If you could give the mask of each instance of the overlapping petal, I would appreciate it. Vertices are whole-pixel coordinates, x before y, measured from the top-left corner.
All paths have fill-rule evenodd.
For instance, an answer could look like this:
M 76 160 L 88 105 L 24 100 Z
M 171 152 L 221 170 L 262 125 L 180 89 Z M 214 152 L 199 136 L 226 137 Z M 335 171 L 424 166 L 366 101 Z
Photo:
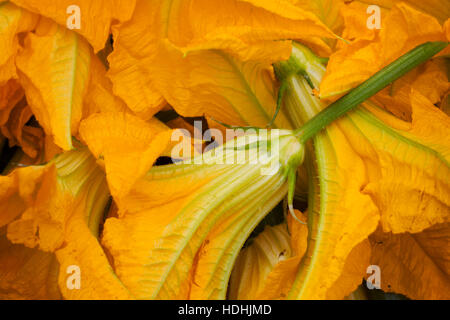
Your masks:
M 0 15 L 1 19 L 0 24 L 0 46 L 2 49 L 0 53 L 0 87 L 4 85 L 9 80 L 12 78 L 17 78 L 15 63 L 15 58 L 19 48 L 19 43 L 18 34 L 30 31 L 34 29 L 38 20 L 38 16 L 20 8 L 9 2 L 0 3 Z
M 118 218 L 109 218 L 105 224 L 103 242 L 113 256 L 118 275 L 134 295 L 139 298 L 168 299 L 204 298 L 215 299 L 225 299 L 228 279 L 239 250 L 256 225 L 283 197 L 287 189 L 286 178 L 281 167 L 274 175 L 262 176 L 260 170 L 266 165 L 234 164 L 217 164 L 203 165 L 183 163 L 178 165 L 155 167 L 143 178 L 137 181 L 130 192 L 119 204 Z M 281 150 L 289 153 L 284 156 L 291 157 L 296 140 L 284 134 Z M 226 152 L 227 157 L 236 155 Z M 279 162 L 287 163 L 286 159 Z
M 383 112 L 376 112 L 378 118 L 389 126 L 384 129 L 383 137 L 372 131 L 382 123 L 374 119 L 366 118 L 373 128 L 359 126 L 360 119 L 354 118 L 354 122 L 360 129 L 376 151 L 378 160 L 378 166 L 368 172 L 372 177 L 363 192 L 369 194 L 381 212 L 381 221 L 384 231 L 391 231 L 395 233 L 409 232 L 416 233 L 430 227 L 435 224 L 443 223 L 449 221 L 450 193 L 449 183 L 450 179 L 450 145 L 448 140 L 442 138 L 450 134 L 450 118 L 433 105 L 422 95 L 414 91 L 411 94 L 411 103 L 413 111 L 412 123 L 404 122 Z M 388 136 L 397 137 L 396 142 L 391 145 L 387 139 Z M 366 149 L 362 156 L 366 158 L 369 154 Z
M 20 218 L 8 224 L 8 239 L 13 243 L 22 244 L 31 248 L 38 248 L 44 251 L 54 252 L 59 262 L 59 274 L 58 278 L 59 288 L 63 296 L 68 299 L 123 299 L 130 298 L 130 294 L 115 275 L 104 252 L 97 240 L 100 224 L 109 195 L 104 173 L 96 164 L 95 158 L 86 150 L 77 150 L 60 155 L 46 167 L 41 183 L 33 186 L 33 194 L 26 194 L 28 202 L 22 207 L 23 213 Z M 68 266 L 77 266 L 81 272 L 80 277 L 81 285 L 79 290 L 73 290 L 68 284 Z M 34 170 L 42 170 L 40 166 L 16 169 L 12 174 L 12 178 L 24 172 Z M 21 188 L 30 188 L 26 181 L 18 181 L 22 183 Z
M 450 273 L 450 227 L 448 223 L 435 225 L 419 233 L 403 233 L 399 234 L 385 233 L 380 229 L 369 238 L 372 246 L 372 252 L 371 263 L 379 266 L 382 273 L 381 286 L 384 291 L 389 292 L 401 293 L 412 299 L 433 299 L 445 300 L 450 298 L 450 283 L 449 279 Z
M 50 0 L 11 0 L 15 4 L 30 11 L 52 19 L 60 25 L 66 27 L 69 19 L 74 13 L 70 8 L 77 6 L 80 10 L 80 28 L 75 30 L 90 42 L 96 51 L 102 50 L 109 35 L 111 25 L 124 22 L 130 19 L 135 7 L 135 0 L 108 0 L 100 1 L 78 0 L 60 0 L 56 1 Z
M 450 15 L 450 5 L 448 2 L 439 0 L 429 0 L 425 2 L 420 0 L 369 0 L 359 0 L 358 2 L 364 3 L 368 6 L 369 5 L 377 5 L 383 8 L 390 9 L 394 6 L 402 2 L 406 3 L 414 8 L 426 13 L 435 17 L 442 23 L 447 20 Z
M 31 108 L 37 119 L 48 135 L 53 136 L 56 144 L 65 150 L 72 149 L 72 135 L 76 133 L 82 116 L 83 102 L 89 81 L 89 69 L 91 57 L 91 50 L 87 42 L 75 33 L 57 25 L 49 20 L 41 19 L 40 23 L 35 34 L 29 33 L 26 42 L 25 49 L 17 59 L 17 65 L 20 72 L 20 81 L 24 89 Z
M 308 220 L 311 226 L 307 253 L 300 266 L 298 275 L 288 297 L 296 299 L 325 299 L 335 283 L 341 275 L 350 252 L 376 229 L 379 219 L 379 212 L 369 196 L 361 192 L 362 188 L 367 184 L 368 180 L 365 163 L 354 150 L 353 143 L 348 142 L 344 130 L 339 125 L 350 120 L 343 119 L 329 126 L 326 131 L 318 135 L 315 139 L 318 181 L 320 189 L 310 206 Z M 363 141 L 357 142 L 365 146 Z
M 327 133 L 317 137 L 315 142 L 320 186 L 320 199 L 314 203 L 318 208 L 314 214 L 316 221 L 309 249 L 309 259 L 305 261 L 292 292 L 297 298 L 324 298 L 326 291 L 341 274 L 351 249 L 370 235 L 376 229 L 379 218 L 384 229 L 395 233 L 410 232 L 419 232 L 436 224 L 445 222 L 449 220 L 450 195 L 448 182 L 450 170 L 448 163 L 449 146 L 441 138 L 448 128 L 449 118 L 431 105 L 424 105 L 423 97 L 413 97 L 413 108 L 417 111 L 412 124 L 403 122 L 379 109 L 373 109 L 377 117 L 362 109 L 354 112 L 327 129 Z
M 104 163 L 109 185 L 112 195 L 116 197 L 116 201 L 120 201 L 120 198 L 126 195 L 137 180 L 146 174 L 160 155 L 165 151 L 171 139 L 172 131 L 162 123 L 156 119 L 146 122 L 135 116 L 128 113 L 120 112 L 115 113 L 110 112 L 108 113 L 97 113 L 82 122 L 80 129 L 80 134 L 83 141 L 87 144 L 94 155 L 100 159 L 104 159 Z
M 312 12 L 326 25 L 332 30 L 336 33 L 338 33 L 342 27 L 342 18 L 340 14 L 340 11 L 345 1 L 337 0 L 291 0 L 294 4 L 303 9 Z
M 307 227 L 291 219 L 290 224 L 290 233 L 288 233 L 288 228 L 287 224 L 282 224 L 275 227 L 266 227 L 264 231 L 246 248 L 241 251 L 237 259 L 231 276 L 228 297 L 230 299 L 248 300 L 249 299 L 281 299 L 285 298 L 295 278 L 298 266 L 306 250 L 307 242 Z M 306 220 L 298 210 L 296 214 L 304 220 Z
M 36 34 L 30 33 L 27 37 L 24 51 L 17 57 L 17 64 L 20 71 L 19 80 L 24 89 L 29 104 L 40 125 L 44 128 L 46 134 L 53 138 L 56 144 L 64 150 L 72 149 L 72 136 L 77 136 L 80 121 L 93 113 L 102 112 L 124 112 L 128 109 L 122 100 L 112 95 L 112 85 L 106 77 L 106 70 L 98 57 L 94 55 L 91 47 L 82 37 L 71 31 L 59 26 L 50 20 L 42 18 L 37 28 Z
M 34 127 L 27 124 L 32 117 L 32 112 L 29 106 L 28 106 L 23 99 L 12 111 L 8 120 L 8 122 L 5 126 L 1 127 L 1 132 L 8 140 L 10 147 L 16 146 L 20 146 L 25 154 L 26 154 L 31 158 L 37 158 L 43 149 L 44 139 L 44 133 L 42 129 L 38 127 Z
M 46 166 L 32 167 L 34 166 L 13 171 L 9 176 L 0 176 L 0 196 L 1 202 L 0 209 L 1 213 L 0 220 L 0 227 L 7 225 L 21 215 L 32 203 L 37 194 L 44 177 L 48 174 L 50 167 Z
M 270 121 L 275 109 L 275 90 L 269 70 L 271 62 L 288 57 L 290 52 L 290 43 L 286 41 L 273 41 L 314 36 L 333 37 L 332 33 L 312 14 L 295 7 L 286 1 L 217 1 L 213 3 L 209 1 L 154 1 L 142 0 L 137 2 L 137 8 L 132 20 L 115 30 L 117 48 L 110 57 L 110 76 L 113 81 L 115 93 L 124 99 L 133 111 L 146 117 L 158 110 L 162 103 L 161 94 L 182 116 L 201 116 L 206 114 L 224 122 L 244 125 L 250 122 L 251 117 L 255 118 L 251 124 L 264 126 Z M 287 123 L 280 118 L 278 125 L 286 127 Z M 138 91 L 142 101 L 133 97 Z M 155 30 L 151 34 L 144 31 L 149 29 Z
M 379 36 L 372 40 L 361 40 L 344 46 L 339 50 L 331 55 L 325 76 L 320 88 L 320 96 L 323 98 L 339 95 L 349 90 L 367 79 L 379 70 L 400 56 L 418 45 L 427 41 L 445 41 L 446 39 L 442 27 L 436 19 L 428 15 L 416 10 L 402 3 L 397 5 L 393 8 L 385 19 L 385 27 L 379 32 Z
M 327 292 L 326 297 L 327 300 L 340 300 L 344 298 L 348 298 L 358 287 L 362 283 L 361 279 L 367 275 L 367 268 L 371 263 L 371 256 L 372 252 L 369 240 L 365 239 L 365 240 L 353 248 L 346 259 L 343 269 L 340 276 L 333 285 Z
M 412 90 L 426 97 L 433 104 L 439 104 L 444 98 L 447 93 L 450 89 L 450 83 L 447 76 L 445 62 L 443 59 L 435 59 L 414 70 L 394 83 L 390 86 L 382 91 L 373 98 L 374 101 L 398 117 L 405 120 L 410 121 L 412 114 L 410 94 Z

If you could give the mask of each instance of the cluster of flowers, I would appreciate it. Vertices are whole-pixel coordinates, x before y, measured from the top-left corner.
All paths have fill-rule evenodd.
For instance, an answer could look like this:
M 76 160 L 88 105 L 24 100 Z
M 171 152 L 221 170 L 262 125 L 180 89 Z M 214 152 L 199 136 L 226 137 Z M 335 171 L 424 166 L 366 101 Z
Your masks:
M 368 28 L 366 1 L 309 0 L 0 0 L 0 165 L 0 299 L 339 299 L 362 296 L 354 293 L 374 264 L 382 274 L 381 289 L 416 299 L 450 299 L 450 84 L 448 80 L 450 28 L 450 6 L 448 0 L 371 1 L 380 7 L 380 28 Z M 343 117 L 326 118 L 345 104 L 348 92 L 363 98 Z M 216 138 L 230 126 L 253 130 L 235 141 Z M 205 136 L 192 123 L 200 118 L 215 133 L 214 149 L 206 145 Z M 245 150 L 245 161 L 234 161 L 236 150 Z M 180 144 L 174 137 L 201 137 Z M 175 164 L 160 165 L 159 160 L 172 157 Z

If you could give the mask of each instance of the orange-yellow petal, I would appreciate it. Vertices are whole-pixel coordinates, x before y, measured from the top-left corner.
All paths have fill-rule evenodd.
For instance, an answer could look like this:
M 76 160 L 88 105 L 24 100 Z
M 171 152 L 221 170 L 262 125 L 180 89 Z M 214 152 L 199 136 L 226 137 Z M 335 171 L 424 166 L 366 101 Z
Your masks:
M 308 231 L 306 225 L 301 224 L 289 217 L 290 232 L 289 235 L 287 224 L 283 223 L 275 227 L 266 227 L 263 232 L 254 239 L 249 246 L 241 251 L 236 261 L 230 280 L 228 295 L 228 299 L 237 299 L 241 300 L 252 299 L 284 299 L 287 295 L 294 280 L 299 263 L 306 250 L 306 243 Z M 297 216 L 305 222 L 305 219 L 301 212 L 295 210 Z
M 412 113 L 410 95 L 412 89 L 424 96 L 433 104 L 439 104 L 443 99 L 450 88 L 450 83 L 447 76 L 445 61 L 442 59 L 435 59 L 415 69 L 382 91 L 373 98 L 374 101 L 398 117 L 405 120 L 410 121 Z
M 6 124 L 10 116 L 11 112 L 17 104 L 21 101 L 24 96 L 24 93 L 19 83 L 15 79 L 11 79 L 4 85 L 0 87 L 0 127 Z
M 82 118 L 84 119 L 88 118 L 92 114 L 102 112 L 124 112 L 128 111 L 126 104 L 119 98 L 113 94 L 112 85 L 111 81 L 106 76 L 106 68 L 96 56 L 92 56 L 90 68 L 90 78 L 83 106 L 83 111 Z
M 88 146 L 94 155 L 98 158 L 104 159 L 107 177 L 111 192 L 118 202 L 122 196 L 125 196 L 137 180 L 148 172 L 158 158 L 168 145 L 171 139 L 172 131 L 156 119 L 146 122 L 133 115 L 121 112 L 113 113 L 99 113 L 95 114 L 83 121 L 80 127 L 80 134 L 82 139 Z
M 114 84 L 114 92 L 125 100 L 135 113 L 146 117 L 162 106 L 161 94 L 182 116 L 201 116 L 206 113 L 221 121 L 238 125 L 252 124 L 264 126 L 270 121 L 275 109 L 276 96 L 270 63 L 288 57 L 290 52 L 290 42 L 285 39 L 335 36 L 314 15 L 298 8 L 286 1 L 268 1 L 264 0 L 250 1 L 174 1 L 169 4 L 163 1 L 151 1 L 142 0 L 137 2 L 137 8 L 132 20 L 118 28 L 115 32 L 116 49 L 110 57 L 110 76 Z M 281 115 L 278 125 L 288 127 L 289 123 Z M 149 29 L 154 30 L 151 34 L 144 31 Z M 153 12 L 150 16 L 146 12 Z
M 450 135 L 450 118 L 432 104 L 418 92 L 413 91 L 411 95 L 412 115 L 412 123 L 404 122 L 384 112 L 373 110 L 379 119 L 392 128 L 384 131 L 393 137 L 398 137 L 396 141 L 389 142 L 386 138 L 376 134 L 369 126 L 364 129 L 364 135 L 370 142 L 378 154 L 378 168 L 374 167 L 371 171 L 372 177 L 364 189 L 364 193 L 369 194 L 381 212 L 381 223 L 385 232 L 401 233 L 406 232 L 417 233 L 436 224 L 449 221 L 450 193 L 450 145 L 448 140 L 441 138 Z M 363 154 L 367 155 L 368 148 Z M 378 126 L 371 119 L 372 124 Z
M 43 179 L 48 173 L 51 168 L 50 166 L 43 166 L 35 167 L 31 166 L 14 171 L 7 176 L 0 176 L 0 213 L 0 228 L 8 224 L 22 214 L 32 202 L 38 192 Z
M 288 232 L 286 224 L 282 224 L 275 227 L 270 226 L 266 226 L 263 232 L 258 235 L 247 248 L 242 249 L 236 261 L 231 275 L 228 293 L 228 298 L 234 300 L 241 299 L 254 299 L 260 291 L 264 288 L 265 282 L 270 273 L 279 262 L 289 259 L 293 256 Z
M 371 263 L 371 246 L 369 240 L 366 239 L 352 249 L 347 258 L 342 272 L 340 276 L 328 291 L 326 297 L 327 300 L 339 300 L 349 296 L 353 292 L 354 292 L 361 283 L 364 276 L 367 276 L 367 268 Z
M 305 10 L 312 12 L 326 25 L 332 30 L 336 33 L 338 33 L 342 27 L 342 18 L 340 14 L 340 9 L 342 8 L 344 1 L 338 0 L 291 0 L 295 5 Z
M 309 190 L 315 194 L 315 198 L 310 204 L 308 220 L 312 227 L 308 242 L 308 248 L 305 257 L 300 265 L 299 272 L 288 297 L 292 299 L 325 299 L 329 291 L 342 274 L 348 257 L 353 249 L 366 238 L 376 229 L 379 219 L 379 212 L 369 196 L 361 192 L 367 181 L 366 163 L 354 149 L 354 144 L 347 139 L 345 129 L 341 128 L 350 125 L 350 120 L 344 118 L 330 125 L 326 131 L 319 134 L 315 139 L 318 182 L 321 189 L 317 191 Z
M 31 249 L 21 245 L 16 245 L 9 242 L 6 237 L 6 232 L 5 228 L 0 228 L 0 299 L 5 300 L 59 300 L 61 297 L 57 282 L 59 265 L 54 254 L 41 251 L 37 249 Z
M 12 0 L 13 3 L 30 11 L 52 19 L 63 27 L 67 27 L 67 23 L 74 13 L 74 10 L 67 11 L 75 5 L 79 7 L 80 11 L 80 29 L 74 29 L 91 43 L 96 52 L 103 48 L 110 33 L 110 25 L 118 23 L 122 23 L 130 19 L 135 7 L 135 0 L 104 0 L 100 1 L 80 0 Z
M 79 122 L 82 116 L 83 100 L 86 94 L 89 78 L 89 69 L 91 57 L 91 49 L 87 42 L 74 32 L 65 29 L 48 20 L 42 19 L 35 34 L 29 33 L 26 41 L 25 50 L 17 57 L 17 65 L 20 72 L 20 81 L 25 91 L 29 105 L 40 124 L 48 135 L 53 136 L 56 144 L 65 150 L 72 149 L 72 135 L 77 132 Z
M 359 2 L 365 3 L 367 5 L 377 5 L 382 8 L 391 9 L 395 5 L 399 3 L 404 2 L 416 9 L 435 17 L 442 23 L 450 16 L 450 5 L 447 1 L 435 0 L 429 0 L 425 1 L 419 0 L 360 0 Z
M 381 273 L 381 288 L 386 292 L 393 292 L 402 294 L 412 299 L 425 299 L 434 300 L 439 299 L 446 300 L 450 299 L 450 223 L 438 224 L 419 233 L 412 234 L 408 233 L 397 234 L 385 233 L 380 229 L 370 237 L 372 248 L 371 264 L 379 265 Z
M 403 54 L 415 47 L 427 41 L 442 41 L 446 39 L 441 26 L 437 20 L 433 17 L 425 14 L 410 7 L 403 3 L 396 5 L 385 19 L 385 27 L 380 31 L 379 36 L 372 40 L 362 40 L 349 44 L 345 45 L 331 56 L 328 64 L 326 73 L 320 88 L 320 97 L 326 98 L 344 93 L 367 79 L 376 72 Z
M 8 122 L 5 126 L 1 127 L 1 133 L 8 139 L 10 147 L 17 145 L 21 147 L 25 154 L 26 154 L 31 158 L 37 158 L 40 152 L 43 148 L 44 138 L 44 131 L 40 128 L 26 125 L 32 116 L 31 110 L 23 99 L 12 111 L 8 120 Z
M 0 22 L 0 48 L 2 48 L 0 55 L 0 86 L 3 86 L 10 78 L 17 78 L 15 63 L 15 57 L 19 48 L 19 43 L 18 34 L 21 33 L 30 31 L 34 29 L 38 20 L 38 16 L 20 8 L 9 2 L 0 3 L 0 14 L 3 18 Z
M 153 32 L 144 32 L 149 26 L 150 21 L 149 12 L 154 14 L 158 11 L 152 7 L 152 1 L 140 0 L 136 4 L 136 9 L 131 20 L 119 26 L 114 26 L 112 30 L 114 38 L 114 49 L 108 58 L 110 68 L 108 72 L 108 76 L 111 80 L 113 84 L 113 90 L 116 95 L 123 99 L 129 108 L 137 115 L 145 120 L 149 119 L 166 105 L 165 100 L 158 91 L 150 74 L 143 68 L 140 65 L 145 58 L 154 55 L 154 38 L 156 31 L 152 28 Z
M 59 155 L 48 164 L 50 168 L 22 216 L 8 225 L 8 239 L 14 243 L 21 243 L 28 247 L 38 247 L 43 250 L 55 253 L 60 265 L 58 279 L 59 287 L 63 296 L 68 299 L 126 299 L 132 297 L 117 277 L 97 239 L 101 221 L 109 196 L 105 175 L 101 168 L 97 166 L 95 158 L 85 148 Z M 79 289 L 75 289 L 68 285 L 73 266 L 78 267 L 80 285 Z M 20 172 L 25 169 L 15 169 Z
M 280 202 L 287 192 L 286 176 L 283 169 L 291 157 L 302 151 L 296 139 L 289 135 L 290 131 L 283 131 L 280 144 L 280 167 L 274 175 L 261 175 L 261 169 L 265 166 L 259 162 L 255 164 L 195 164 L 183 163 L 166 166 L 153 167 L 147 175 L 136 182 L 132 189 L 118 204 L 119 209 L 118 218 L 109 218 L 105 224 L 103 243 L 108 249 L 113 257 L 118 275 L 134 295 L 139 298 L 170 299 L 205 298 L 222 299 L 226 297 L 228 278 L 238 251 L 252 231 L 267 213 Z M 228 162 L 235 154 L 228 145 L 219 149 L 225 152 Z M 250 148 L 248 156 L 256 157 L 256 149 Z

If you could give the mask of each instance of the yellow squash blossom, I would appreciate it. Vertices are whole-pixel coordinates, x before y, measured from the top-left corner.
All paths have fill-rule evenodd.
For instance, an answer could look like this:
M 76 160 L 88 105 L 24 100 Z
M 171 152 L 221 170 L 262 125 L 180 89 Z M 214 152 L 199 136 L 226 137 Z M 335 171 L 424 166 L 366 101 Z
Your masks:
M 79 122 L 91 112 L 97 112 L 103 110 L 119 111 L 127 108 L 114 98 L 108 98 L 108 87 L 107 79 L 103 80 L 101 76 L 103 67 L 90 46 L 86 41 L 74 32 L 59 26 L 50 20 L 41 18 L 35 33 L 29 33 L 25 41 L 25 48 L 17 58 L 17 64 L 19 71 L 19 80 L 24 90 L 31 108 L 37 119 L 48 135 L 54 137 L 55 143 L 64 150 L 72 149 L 72 136 L 77 135 Z M 101 88 L 106 86 L 101 92 Z
M 105 176 L 87 150 L 79 150 L 70 152 L 57 156 L 54 161 L 43 167 L 32 167 L 24 169 L 17 169 L 11 174 L 17 174 L 24 170 L 46 170 L 41 181 L 32 197 L 22 199 L 18 197 L 17 202 L 28 200 L 19 219 L 8 224 L 7 237 L 12 243 L 23 244 L 30 248 L 35 248 L 48 252 L 54 252 L 59 263 L 59 271 L 58 282 L 60 291 L 65 298 L 103 299 L 124 298 L 130 297 L 127 291 L 116 277 L 102 249 L 97 241 L 100 220 L 109 197 Z M 83 272 L 82 285 L 80 290 L 71 290 L 67 284 L 68 272 L 68 267 L 73 265 L 78 266 Z
M 127 299 L 133 297 L 115 274 L 103 249 L 98 242 L 99 229 L 109 197 L 106 175 L 90 152 L 84 147 L 76 150 L 60 154 L 46 165 L 25 167 L 16 169 L 0 180 L 2 200 L 3 212 L 0 227 L 7 226 L 7 237 L 10 242 L 17 245 L 8 245 L 22 255 L 24 259 L 30 259 L 30 267 L 39 261 L 57 261 L 56 270 L 53 263 L 46 272 L 56 272 L 56 276 L 46 282 L 36 272 L 28 276 L 36 275 L 35 285 L 52 288 L 58 287 L 63 297 L 67 299 Z M 149 150 L 147 168 L 141 167 L 143 175 L 159 156 L 155 143 L 167 144 L 169 139 L 164 139 L 171 131 L 156 121 L 149 125 L 131 115 L 117 113 L 122 125 L 132 134 L 136 134 L 134 123 L 143 124 L 142 132 L 150 131 L 153 136 L 145 135 L 145 142 Z M 68 272 L 70 266 L 78 266 L 82 273 L 82 284 L 80 290 L 70 290 L 67 284 Z M 8 247 L 5 233 L 5 251 L 1 258 L 5 262 L 10 261 L 0 273 L 4 274 L 18 272 L 20 265 L 12 260 L 11 251 Z M 0 284 L 5 291 L 15 288 L 11 281 L 27 281 L 18 273 L 15 279 L 8 275 Z M 111 163 L 114 170 L 114 154 L 102 150 L 102 156 L 105 160 L 107 173 Z M 128 146 L 129 155 L 138 154 L 139 146 L 134 142 Z M 25 287 L 17 291 L 17 297 L 32 297 Z M 91 117 L 91 121 L 99 121 L 99 117 L 104 115 L 110 121 L 111 114 L 98 114 Z M 55 295 L 47 295 L 42 292 L 34 297 L 54 299 Z M 46 263 L 39 268 L 45 273 Z M 152 138 L 161 132 L 161 138 Z M 107 144 L 114 140 L 102 141 Z M 122 147 L 126 146 L 125 139 Z M 31 249 L 24 248 L 21 244 Z M 12 269 L 7 269 L 8 264 Z
M 126 286 L 137 298 L 144 299 L 207 298 L 212 299 L 225 298 L 227 285 L 234 259 L 243 243 L 256 225 L 284 196 L 287 189 L 287 169 L 301 160 L 302 150 L 298 142 L 289 131 L 283 131 L 271 139 L 280 138 L 280 159 L 276 160 L 276 153 L 272 152 L 268 157 L 268 164 L 205 164 L 200 166 L 193 163 L 175 164 L 170 166 L 154 167 L 148 174 L 136 181 L 128 193 L 116 198 L 118 202 L 118 218 L 108 218 L 104 226 L 103 244 L 112 255 L 117 274 Z M 229 142 L 220 149 L 206 154 L 212 162 L 222 158 L 226 163 L 235 155 L 232 139 L 231 150 Z M 112 147 L 102 143 L 103 139 L 87 141 L 91 149 L 96 149 L 100 143 L 106 151 Z M 249 144 L 249 161 L 254 160 L 258 153 L 255 144 Z M 272 160 L 275 172 L 271 175 L 261 176 L 261 170 L 269 166 Z M 108 169 L 108 158 L 105 152 L 105 165 Z M 249 137 L 244 135 L 239 141 L 244 141 Z M 268 141 L 261 138 L 259 144 Z
M 0 299 L 343 299 L 360 285 L 370 263 L 382 267 L 382 289 L 419 299 L 449 299 L 450 145 L 447 138 L 450 133 L 447 62 L 441 55 L 411 70 L 444 48 L 450 39 L 449 5 L 443 0 L 420 1 L 240 0 L 95 0 L 0 0 L 0 37 L 0 143 L 22 148 L 10 160 L 0 179 Z M 267 132 L 250 128 L 246 134 L 211 150 L 201 141 L 187 144 L 189 151 L 199 145 L 192 158 L 181 154 L 172 165 L 154 166 L 157 157 L 170 155 L 176 126 L 195 131 L 186 117 L 204 117 L 209 126 L 224 129 L 221 124 L 281 128 Z M 265 216 L 285 198 L 291 215 L 281 225 L 267 228 L 250 242 L 249 237 Z M 303 188 L 298 199 L 304 202 L 306 192 L 296 176 L 308 181 L 308 218 L 293 209 L 296 180 Z M 371 4 L 382 6 L 382 30 L 368 30 L 366 8 Z M 176 110 L 178 118 L 165 124 L 153 116 L 162 110 Z M 70 272 L 74 267 L 82 272 L 80 290 L 71 290 Z M 80 18 L 81 29 L 69 30 L 68 20 Z M 351 90 L 350 94 L 326 108 L 325 99 L 334 99 Z M 370 97 L 370 101 L 343 115 Z M 305 172 L 297 170 L 305 159 Z M 394 64 L 371 77 L 394 60 Z M 327 57 L 319 59 L 313 51 Z M 306 44 L 312 51 L 292 40 Z
M 210 165 L 183 164 L 153 168 L 149 173 L 142 177 L 155 160 L 147 161 L 146 154 L 150 156 L 158 149 L 148 144 L 167 141 L 165 132 L 155 137 L 155 132 L 142 120 L 132 119 L 125 114 L 98 114 L 84 121 L 81 126 L 81 136 L 96 156 L 104 163 L 110 187 L 118 206 L 118 218 L 108 218 L 105 224 L 103 242 L 113 259 L 117 274 L 132 294 L 138 298 L 168 298 L 206 296 L 218 298 L 225 297 L 228 277 L 232 267 L 233 260 L 242 244 L 257 222 L 285 196 L 282 190 L 286 190 L 287 168 L 296 165 L 291 161 L 298 162 L 299 143 L 287 132 L 280 133 L 281 157 L 273 164 L 276 174 L 263 177 L 255 185 L 254 178 L 261 176 L 261 169 L 268 165 L 245 164 L 231 165 L 224 164 Z M 218 194 L 218 187 L 228 180 L 235 181 Z M 189 290 L 192 282 L 200 284 L 202 291 Z M 222 154 L 211 151 L 212 160 L 221 158 Z M 223 148 L 227 160 L 235 155 Z M 134 147 L 140 152 L 127 152 L 124 157 L 123 151 Z M 222 262 L 217 261 L 217 252 L 224 252 Z M 213 270 L 220 263 L 223 267 L 219 272 Z M 272 160 L 277 154 L 272 152 L 268 160 Z M 251 150 L 252 158 L 259 154 Z M 246 204 L 241 199 L 252 200 Z M 262 209 L 254 211 L 256 205 Z M 127 177 L 130 181 L 125 181 L 122 177 Z M 216 190 L 210 194 L 209 189 Z M 178 238 L 177 234 L 185 235 Z M 164 144 L 159 149 L 163 150 Z
M 306 251 L 308 230 L 306 226 L 291 219 L 288 220 L 290 233 L 287 232 L 287 226 L 283 224 L 273 227 L 268 227 L 253 241 L 249 247 L 243 249 L 236 261 L 230 281 L 228 299 L 286 299 L 295 279 L 301 259 Z M 371 248 L 369 240 L 365 240 L 354 248 L 350 253 L 340 277 L 328 292 L 326 299 L 351 299 L 359 294 L 359 290 L 353 291 L 361 282 L 362 276 L 370 263 L 371 255 Z M 354 292 L 349 296 L 349 292 Z
M 333 287 L 343 271 L 351 251 L 376 230 L 379 221 L 385 232 L 401 233 L 405 232 L 416 233 L 437 224 L 449 221 L 450 191 L 448 182 L 450 171 L 449 165 L 450 145 L 440 137 L 449 135 L 450 119 L 419 93 L 413 90 L 410 95 L 410 104 L 413 111 L 411 123 L 400 120 L 370 104 L 356 110 L 334 123 L 314 138 L 315 162 L 309 160 L 311 173 L 312 184 L 319 187 L 310 189 L 309 210 L 310 235 L 307 253 L 300 266 L 298 275 L 288 298 L 325 298 L 333 293 Z M 290 93 L 286 98 L 287 107 L 304 122 L 324 108 L 324 104 L 313 96 L 312 89 L 306 80 L 294 73 L 286 77 Z M 295 60 L 305 63 L 304 68 L 317 88 L 324 71 L 319 60 L 301 46 L 293 51 Z M 364 269 L 360 269 L 360 276 L 352 279 L 354 288 L 364 274 Z M 281 76 L 284 67 L 283 62 L 279 67 Z M 342 293 L 341 299 L 352 290 Z M 352 288 L 351 282 L 347 288 Z
M 205 114 L 223 122 L 238 125 L 250 125 L 265 126 L 270 122 L 276 106 L 276 92 L 270 63 L 290 57 L 290 43 L 287 39 L 310 37 L 335 37 L 313 14 L 296 7 L 284 0 L 208 1 L 194 1 L 186 0 L 164 1 L 138 0 L 133 18 L 128 22 L 113 28 L 115 49 L 109 58 L 111 68 L 109 74 L 114 86 L 114 92 L 123 99 L 135 113 L 146 119 L 162 108 L 165 99 L 183 116 L 201 116 Z M 289 128 L 293 125 L 281 114 L 275 123 L 278 127 Z
M 23 151 L 32 158 L 37 158 L 42 148 L 43 134 L 42 129 L 27 125 L 28 122 L 32 116 L 32 113 L 24 97 L 24 93 L 19 83 L 14 79 L 10 79 L 4 86 L 0 87 L 0 131 L 4 137 L 8 139 L 8 143 L 10 147 L 17 145 L 22 147 Z

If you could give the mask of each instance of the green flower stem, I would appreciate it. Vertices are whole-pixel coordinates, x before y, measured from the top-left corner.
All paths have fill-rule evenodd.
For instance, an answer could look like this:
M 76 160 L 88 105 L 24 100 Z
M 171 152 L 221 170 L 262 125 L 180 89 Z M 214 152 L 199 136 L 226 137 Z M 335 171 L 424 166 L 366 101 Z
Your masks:
M 295 134 L 303 144 L 323 129 L 329 124 L 368 99 L 386 87 L 391 83 L 426 61 L 447 47 L 448 42 L 427 42 L 417 47 L 399 58 L 366 81 L 354 89 L 346 95 L 320 112 L 303 126 L 294 132 Z

